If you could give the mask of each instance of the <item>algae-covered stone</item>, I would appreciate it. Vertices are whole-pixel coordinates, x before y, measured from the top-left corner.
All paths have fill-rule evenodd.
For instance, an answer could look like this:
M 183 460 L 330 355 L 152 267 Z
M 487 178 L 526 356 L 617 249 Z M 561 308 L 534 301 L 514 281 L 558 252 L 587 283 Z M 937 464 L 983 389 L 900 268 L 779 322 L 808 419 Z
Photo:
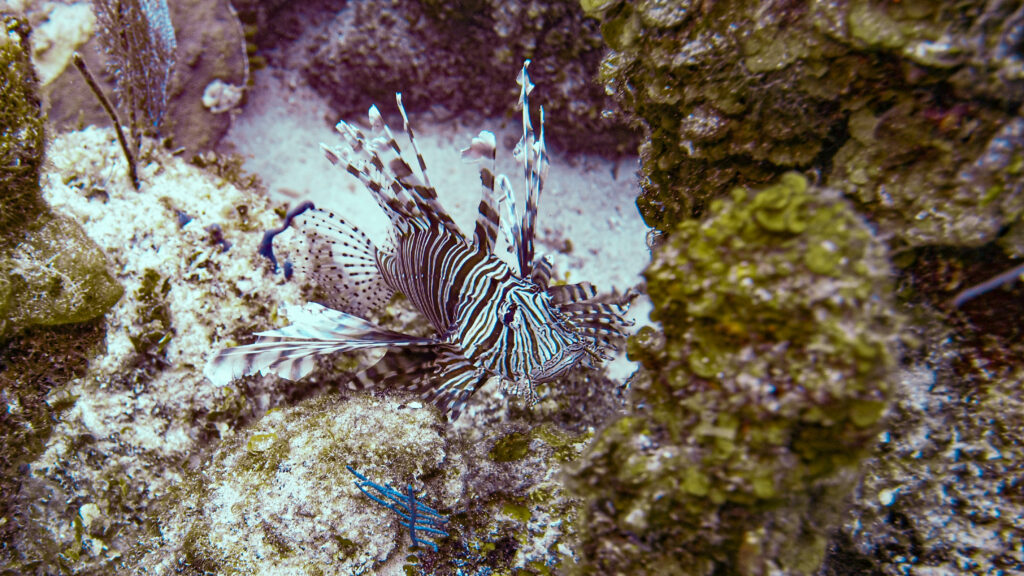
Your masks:
M 455 467 L 447 460 L 447 448 L 438 411 L 431 409 L 403 410 L 397 402 L 364 397 L 347 401 L 337 395 L 326 395 L 296 406 L 272 411 L 254 425 L 226 438 L 203 466 L 170 492 L 156 521 L 160 536 L 147 541 L 129 556 L 133 574 L 175 574 L 182 557 L 211 571 L 254 575 L 292 573 L 368 573 L 380 571 L 383 563 L 401 565 L 406 557 L 407 531 L 397 524 L 397 515 L 360 493 L 348 466 L 375 482 L 405 489 L 410 483 L 424 504 L 448 513 L 465 490 L 458 475 L 445 475 L 444 467 Z
M 852 137 L 836 152 L 828 182 L 865 207 L 883 232 L 910 246 L 935 245 L 978 246 L 996 239 L 1003 227 L 1020 225 L 1024 209 L 1024 118 L 1007 116 L 1004 112 L 965 102 L 940 104 L 931 96 L 907 95 L 868 102 L 851 113 L 849 127 Z M 1012 241 L 1012 235 L 1004 245 L 1010 255 L 1024 254 L 1024 243 Z
M 888 401 L 897 318 L 885 249 L 847 203 L 832 190 L 810 187 L 803 176 L 791 173 L 761 191 L 734 190 L 730 199 L 712 202 L 705 222 L 685 221 L 656 253 L 645 277 L 663 333 L 647 327 L 629 341 L 629 354 L 645 366 L 635 381 L 633 413 L 608 425 L 583 456 L 573 475 L 575 489 L 586 498 L 582 573 L 664 574 L 664 566 L 675 566 L 678 574 L 745 573 L 815 574 L 824 557 L 829 528 L 838 524 L 842 501 L 858 476 L 857 464 L 872 444 Z
M 0 271 L 6 279 L 6 290 L 0 287 L 0 310 L 5 312 L 0 318 L 0 336 L 17 328 L 32 325 L 50 326 L 86 321 L 103 315 L 122 295 L 123 289 L 108 271 L 105 255 L 74 220 L 58 215 L 46 215 L 34 224 L 12 250 L 0 250 Z
M 539 88 L 532 105 L 543 104 L 545 112 L 545 137 L 550 144 L 576 151 L 589 150 L 632 154 L 637 141 L 635 131 L 629 128 L 614 102 L 594 80 L 604 49 L 597 21 L 585 18 L 579 4 L 557 1 L 509 2 L 502 0 L 479 0 L 457 3 L 435 0 L 396 2 L 375 0 L 307 8 L 297 3 L 274 18 L 302 32 L 285 57 L 301 65 L 309 83 L 330 101 L 337 117 L 361 117 L 370 103 L 390 103 L 398 91 L 402 92 L 404 105 L 414 117 L 422 117 L 421 110 L 445 108 L 453 114 L 475 113 L 490 116 L 512 116 L 519 89 L 513 81 L 524 60 L 531 59 L 530 76 Z M 292 39 L 297 33 L 289 29 L 284 35 Z
M 103 315 L 121 295 L 122 289 L 107 271 L 105 255 L 74 221 L 49 212 L 40 192 L 39 177 L 44 151 L 44 131 L 36 76 L 29 58 L 29 27 L 24 21 L 6 15 L 3 19 L 4 30 L 0 40 L 0 85 L 3 89 L 3 106 L 0 112 L 0 277 L 0 339 L 31 325 L 49 326 L 85 321 Z
M 3 104 L 0 108 L 0 232 L 0 245 L 13 243 L 5 233 L 37 218 L 39 213 L 46 209 L 39 194 L 38 181 L 44 150 L 44 122 L 37 93 L 38 81 L 31 63 L 29 41 L 30 29 L 26 21 L 9 16 L 2 16 L 3 29 L 0 35 L 0 94 Z
M 626 110 L 635 112 L 645 126 L 646 140 L 641 147 L 644 179 L 638 205 L 648 224 L 670 233 L 681 219 L 703 215 L 712 199 L 724 197 L 735 185 L 763 185 L 789 169 L 815 169 L 828 178 L 826 184 L 851 196 L 880 227 L 885 236 L 914 245 L 939 242 L 975 246 L 993 240 L 1001 227 L 1018 225 L 1024 206 L 1020 175 L 1019 108 L 1024 102 L 1024 64 L 1018 49 L 1021 12 L 1017 4 L 926 1 L 818 0 L 798 3 L 767 0 L 726 0 L 711 2 L 666 2 L 650 0 L 584 2 L 589 14 L 601 17 L 603 37 L 612 49 L 601 67 L 601 79 Z M 1015 255 L 1024 251 L 1016 241 L 1007 250 Z
M 92 128 L 58 136 L 49 143 L 41 180 L 43 196 L 55 213 L 73 219 L 102 251 L 125 291 L 104 317 L 103 324 L 63 326 L 51 332 L 77 335 L 69 342 L 32 327 L 1 350 L 0 384 L 12 378 L 44 389 L 34 402 L 4 386 L 32 426 L 31 444 L 1 430 L 18 452 L 17 466 L 3 468 L 14 488 L 5 494 L 3 535 L 11 534 L 0 554 L 0 564 L 13 573 L 112 574 L 125 553 L 145 533 L 146 509 L 182 477 L 183 464 L 220 435 L 255 418 L 287 397 L 303 396 L 305 387 L 255 380 L 243 386 L 216 387 L 204 379 L 200 368 L 221 341 L 250 334 L 256 326 L 270 326 L 280 297 L 298 301 L 300 287 L 271 272 L 258 252 L 261 231 L 277 226 L 280 218 L 266 197 L 197 168 L 171 152 L 144 142 L 139 169 L 142 191 L 135 191 L 123 169 L 124 158 L 111 129 Z M 50 346 L 41 349 L 22 344 L 27 337 Z M 245 393 L 258 385 L 251 398 Z
M 835 554 L 833 575 L 843 573 L 851 558 L 875 565 L 874 572 L 887 575 L 910 574 L 977 574 L 1020 573 L 1024 563 L 1024 494 L 1018 488 L 1024 485 L 1024 383 L 1024 346 L 1019 339 L 1005 347 L 992 338 L 976 344 L 963 337 L 951 337 L 951 328 L 932 310 L 918 310 L 913 335 L 921 344 L 906 357 L 899 372 L 890 421 L 875 454 L 861 465 L 865 473 L 844 521 Z

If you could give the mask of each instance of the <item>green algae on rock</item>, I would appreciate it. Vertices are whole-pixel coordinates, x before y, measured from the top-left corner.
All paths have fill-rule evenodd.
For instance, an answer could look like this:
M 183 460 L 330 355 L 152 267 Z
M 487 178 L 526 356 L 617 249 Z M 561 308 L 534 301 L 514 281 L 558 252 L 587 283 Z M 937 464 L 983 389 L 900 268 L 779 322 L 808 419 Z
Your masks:
M 258 252 L 259 234 L 252 231 L 274 227 L 279 219 L 269 201 L 252 190 L 242 190 L 147 141 L 140 165 L 143 192 L 135 192 L 122 169 L 123 159 L 112 130 L 91 128 L 58 136 L 49 144 L 41 178 L 43 195 L 55 214 L 74 219 L 113 265 L 126 292 L 106 314 L 104 334 L 89 337 L 89 364 L 53 385 L 45 399 L 51 407 L 50 432 L 16 474 L 19 485 L 10 502 L 9 524 L 17 527 L 0 559 L 15 572 L 110 573 L 120 558 L 145 533 L 144 512 L 181 476 L 181 465 L 212 440 L 302 391 L 272 381 L 261 383 L 257 393 L 248 396 L 245 388 L 215 388 L 199 372 L 213 341 L 250 328 L 249 322 L 270 323 L 279 298 L 299 299 L 300 287 L 268 272 Z
M 24 20 L 4 15 L 2 22 L 4 27 L 0 40 L 0 86 L 3 90 L 3 105 L 0 109 L 0 230 L 6 231 L 31 221 L 46 208 L 38 192 L 38 179 L 44 151 L 44 119 L 41 113 L 37 78 L 29 57 L 29 42 L 30 28 Z M 5 235 L 0 240 L 0 244 L 12 243 Z
M 827 184 L 853 197 L 885 234 L 913 245 L 945 241 L 973 247 L 992 240 L 1001 226 L 1018 225 L 1024 202 L 1015 170 L 1022 155 L 1016 117 L 1024 100 L 1024 67 L 1018 51 L 1020 11 L 1015 4 L 913 1 L 821 0 L 803 3 L 745 0 L 667 2 L 652 0 L 586 1 L 583 7 L 602 20 L 602 32 L 612 51 L 602 64 L 601 79 L 626 110 L 635 113 L 645 126 L 646 140 L 641 149 L 644 189 L 637 203 L 648 224 L 669 233 L 681 219 L 701 215 L 712 199 L 723 197 L 734 185 L 761 185 L 790 169 L 815 169 L 828 176 Z M 1016 243 L 1010 253 L 1024 252 Z
M 303 387 L 274 377 L 256 377 L 222 389 L 203 379 L 200 369 L 214 344 L 251 332 L 254 324 L 274 325 L 282 321 L 275 313 L 281 302 L 303 300 L 309 289 L 272 272 L 258 252 L 260 232 L 280 225 L 281 214 L 263 195 L 235 186 L 249 180 L 228 177 L 214 166 L 201 169 L 161 148 L 148 148 L 139 171 L 147 192 L 135 193 L 123 172 L 110 169 L 122 158 L 111 130 L 92 128 L 56 137 L 43 175 L 44 193 L 56 211 L 74 217 L 112 260 L 127 291 L 108 314 L 100 355 L 66 384 L 52 391 L 49 401 L 62 417 L 28 463 L 12 502 L 18 527 L 2 560 L 20 572 L 37 565 L 52 572 L 107 573 L 135 554 L 181 547 L 185 561 L 197 562 L 209 551 L 203 539 L 228 542 L 237 534 L 230 529 L 211 536 L 198 521 L 182 534 L 168 532 L 166 543 L 149 540 L 157 520 L 173 522 L 164 498 L 183 477 L 182 462 L 197 468 L 216 439 L 240 439 L 249 480 L 269 486 L 295 448 L 278 427 L 282 403 L 299 401 L 341 383 L 358 364 L 346 358 Z M 495 385 L 477 395 L 476 419 L 487 424 L 445 433 L 445 466 L 435 466 L 427 455 L 415 454 L 419 468 L 358 467 L 376 480 L 398 483 L 416 477 L 424 482 L 459 532 L 440 542 L 439 554 L 414 556 L 403 565 L 405 542 L 392 516 L 374 519 L 360 529 L 382 534 L 362 539 L 336 534 L 331 544 L 340 558 L 363 558 L 369 544 L 387 542 L 392 573 L 440 574 L 467 565 L 494 572 L 548 573 L 556 563 L 572 561 L 578 501 L 567 494 L 559 477 L 562 462 L 577 457 L 589 435 L 570 425 L 580 423 L 573 415 L 596 402 L 592 383 L 580 376 L 572 406 L 541 403 L 563 427 L 531 427 L 538 412 L 523 408 L 512 418 Z M 398 402 L 356 398 L 351 406 L 372 423 L 391 422 L 401 414 L 417 414 L 424 422 L 422 433 L 437 440 L 436 417 L 423 410 L 398 409 Z M 293 560 L 304 553 L 273 520 L 253 547 Z M 529 432 L 528 450 L 516 460 L 496 463 L 488 456 L 502 437 Z M 406 304 L 388 306 L 389 325 L 415 332 L 423 319 Z M 326 415 L 317 416 L 303 404 L 296 408 L 309 418 L 328 418 L 346 402 L 334 397 L 318 400 Z M 209 229 L 218 223 L 228 250 Z M 456 494 L 441 486 L 466 486 L 466 494 Z M 341 476 L 331 481 L 345 484 L 348 473 L 340 463 Z M 241 432 L 269 410 L 269 419 Z M 375 506 L 360 495 L 367 515 Z M 311 420 L 307 425 L 331 427 Z
M 30 30 L 26 22 L 6 15 L 3 19 L 4 33 L 0 38 L 0 84 L 3 88 L 3 108 L 0 114 L 0 266 L 0 338 L 5 338 L 31 325 L 49 326 L 86 321 L 103 315 L 120 297 L 122 289 L 108 272 L 105 256 L 74 221 L 51 213 L 41 195 L 39 181 L 44 152 L 43 117 L 37 92 L 38 81 L 29 58 L 28 41 Z
M 447 447 L 438 413 L 433 409 L 405 410 L 396 402 L 366 396 L 351 399 L 330 393 L 292 407 L 273 410 L 251 427 L 238 431 L 221 443 L 201 470 L 188 475 L 184 482 L 172 489 L 159 507 L 164 510 L 155 520 L 160 536 L 144 542 L 129 555 L 135 574 L 172 574 L 178 566 L 178 558 L 186 557 L 191 565 L 227 574 L 334 573 L 372 573 L 385 562 L 402 564 L 406 541 L 394 517 L 360 494 L 345 466 L 353 464 L 396 487 L 412 483 L 416 491 L 426 490 L 435 508 L 450 509 L 465 490 L 458 475 L 445 475 L 441 468 L 447 465 Z
M 889 397 L 898 317 L 894 310 L 889 266 L 884 247 L 835 191 L 810 187 L 803 176 L 790 172 L 776 184 L 757 192 L 735 189 L 730 199 L 712 202 L 706 222 L 684 221 L 656 253 L 646 275 L 655 309 L 651 316 L 662 323 L 663 333 L 647 327 L 629 341 L 629 355 L 644 365 L 635 382 L 632 414 L 612 422 L 596 438 L 572 472 L 574 489 L 585 498 L 582 573 L 664 574 L 664 566 L 676 566 L 678 574 L 709 574 L 721 571 L 755 574 L 772 568 L 792 574 L 815 574 L 824 557 L 829 528 L 838 525 L 840 505 L 858 476 L 857 464 L 873 443 Z
M 87 321 L 103 315 L 122 295 L 123 289 L 107 270 L 107 261 L 102 251 L 87 236 L 78 224 L 65 216 L 46 214 L 31 226 L 12 250 L 0 250 L 0 271 L 4 278 L 0 282 L 0 317 L 0 336 L 4 335 L 4 329 L 35 325 L 49 326 Z
M 446 428 L 437 409 L 412 407 L 399 398 L 351 397 L 329 393 L 293 406 L 271 410 L 261 420 L 226 437 L 203 464 L 152 508 L 154 536 L 143 539 L 125 558 L 138 574 L 173 574 L 181 557 L 190 564 L 226 574 L 332 573 L 425 574 L 486 573 L 549 574 L 555 564 L 570 561 L 578 501 L 568 496 L 558 479 L 560 457 L 578 455 L 584 442 L 547 428 L 528 441 L 529 450 L 515 460 L 493 461 L 487 458 L 488 447 L 503 442 L 493 430 L 466 432 L 484 441 L 471 440 Z M 447 537 L 435 538 L 439 550 L 409 549 L 408 533 L 394 515 L 361 494 L 345 466 L 358 466 L 378 481 L 400 489 L 409 484 L 431 506 L 448 516 Z

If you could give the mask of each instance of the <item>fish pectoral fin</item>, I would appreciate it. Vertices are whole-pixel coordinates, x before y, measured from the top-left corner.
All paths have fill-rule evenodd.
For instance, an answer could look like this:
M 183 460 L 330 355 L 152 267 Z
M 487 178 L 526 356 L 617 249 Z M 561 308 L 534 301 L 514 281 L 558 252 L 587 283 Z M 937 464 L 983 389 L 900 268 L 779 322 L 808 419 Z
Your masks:
M 382 309 L 390 299 L 395 291 L 387 284 L 379 270 L 377 262 L 378 251 L 370 239 L 361 229 L 330 210 L 319 209 L 310 204 L 305 210 L 290 215 L 293 226 L 298 232 L 304 244 L 305 252 L 294 259 L 295 269 L 301 275 L 316 282 L 327 294 L 326 304 L 356 315 L 366 315 Z
M 411 380 L 403 389 L 416 394 L 422 399 L 435 405 L 453 421 L 457 420 L 469 399 L 483 383 L 487 381 L 490 375 L 470 362 L 458 349 L 452 346 L 440 346 L 432 363 L 424 366 L 420 376 Z
M 252 344 L 224 349 L 213 356 L 204 369 L 204 375 L 216 385 L 223 386 L 238 378 L 255 374 L 273 374 L 289 380 L 297 380 L 309 374 L 315 366 L 315 357 L 340 352 L 347 352 L 378 347 L 415 346 L 434 344 L 434 339 L 413 336 L 384 329 L 358 317 L 313 303 L 308 303 L 302 306 L 284 306 L 283 311 L 293 323 L 283 328 L 256 333 L 260 340 Z

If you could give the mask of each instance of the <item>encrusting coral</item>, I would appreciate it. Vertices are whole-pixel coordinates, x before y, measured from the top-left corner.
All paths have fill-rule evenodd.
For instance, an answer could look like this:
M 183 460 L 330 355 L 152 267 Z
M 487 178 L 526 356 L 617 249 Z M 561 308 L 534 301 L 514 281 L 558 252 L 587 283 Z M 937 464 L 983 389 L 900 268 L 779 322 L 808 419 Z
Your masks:
M 1020 109 L 1024 101 L 1024 75 L 1018 47 L 1024 12 L 1016 3 L 911 0 L 897 3 L 862 0 L 779 2 L 772 0 L 730 0 L 707 2 L 588 0 L 582 3 L 590 15 L 601 18 L 603 36 L 612 50 L 602 64 L 601 79 L 626 110 L 636 114 L 647 131 L 641 149 L 644 176 L 638 205 L 648 224 L 669 233 L 681 219 L 704 214 L 710 201 L 737 185 L 763 185 L 789 169 L 814 170 L 821 174 L 827 185 L 848 194 L 885 235 L 914 246 L 936 243 L 976 246 L 994 240 L 1001 227 L 1019 228 L 1024 199 L 1020 175 L 1024 154 Z M 1021 254 L 1020 234 L 1011 232 L 1004 240 L 1008 254 Z
M 480 571 L 522 570 L 542 575 L 561 562 L 571 563 L 578 501 L 569 496 L 557 477 L 563 463 L 576 457 L 590 437 L 569 414 L 608 400 L 594 390 L 612 391 L 607 381 L 580 374 L 579 383 L 544 396 L 535 411 L 520 407 L 512 415 L 494 386 L 483 389 L 466 417 L 476 424 L 466 429 L 443 429 L 432 407 L 400 407 L 414 398 L 347 397 L 330 390 L 363 366 L 358 358 L 341 358 L 320 377 L 298 385 L 270 376 L 248 378 L 232 386 L 215 387 L 200 374 L 214 343 L 242 339 L 255 328 L 284 322 L 275 312 L 282 302 L 304 300 L 311 290 L 277 272 L 257 251 L 263 231 L 277 227 L 282 216 L 263 195 L 233 184 L 253 184 L 227 162 L 205 157 L 200 168 L 156 146 L 145 145 L 140 165 L 141 193 L 131 189 L 112 130 L 91 128 L 55 138 L 43 176 L 45 197 L 60 213 L 76 218 L 110 258 L 127 293 L 108 313 L 107 329 L 86 369 L 78 369 L 47 397 L 56 420 L 19 477 L 8 525 L 17 525 L 5 563 L 14 569 L 96 573 L 133 565 L 159 572 L 160 561 L 177 553 L 195 566 L 255 566 L 254 556 L 234 555 L 242 549 L 298 564 L 310 537 L 337 552 L 332 562 L 384 572 L 443 573 L 471 566 Z M 345 465 L 398 487 L 410 481 L 429 490 L 431 502 L 452 519 L 437 552 L 419 550 L 409 560 L 404 533 L 351 483 Z M 343 532 L 299 534 L 282 519 L 320 510 L 330 517 L 343 509 L 352 517 Z M 408 312 L 409 304 L 396 300 L 380 321 L 401 330 L 415 330 L 419 317 Z M 187 503 L 210 503 L 233 492 L 249 494 L 232 509 L 210 509 L 207 517 Z M 278 465 L 300 455 L 320 473 L 311 476 Z M 238 522 L 275 510 L 281 515 L 246 532 Z M 303 491 L 272 501 L 273 485 Z M 216 491 L 203 478 L 220 477 Z M 321 495 L 339 493 L 334 503 Z
M 268 385 L 250 405 L 237 389 L 217 389 L 204 381 L 196 366 L 203 364 L 214 332 L 230 334 L 249 328 L 249 321 L 269 322 L 278 296 L 296 298 L 299 288 L 264 272 L 257 252 L 258 228 L 272 226 L 277 218 L 267 200 L 203 171 L 149 142 L 143 148 L 140 165 L 141 191 L 132 189 L 112 130 L 91 128 L 55 137 L 48 147 L 48 159 L 42 174 L 42 193 L 60 219 L 75 219 L 113 269 L 126 294 L 107 312 L 105 330 L 85 370 L 76 369 L 69 381 L 56 382 L 44 393 L 51 408 L 50 434 L 18 474 L 20 486 L 12 498 L 8 525 L 17 526 L 5 560 L 12 569 L 81 572 L 108 565 L 134 543 L 144 529 L 137 515 L 180 477 L 180 463 L 217 434 L 281 401 L 281 390 Z
M 0 40 L 0 83 L 4 88 L 4 106 L 0 118 L 0 228 L 0 325 L 0 339 L 10 336 L 29 326 L 66 324 L 88 320 L 101 316 L 121 297 L 122 289 L 109 273 L 105 256 L 74 221 L 51 212 L 40 194 L 39 177 L 44 155 L 44 130 L 36 76 L 29 58 L 28 41 L 30 30 L 26 22 L 14 17 L 3 17 L 4 33 Z
M 830 529 L 838 525 L 842 502 L 857 481 L 859 463 L 872 447 L 891 393 L 898 315 L 895 311 L 886 249 L 836 191 L 809 186 L 804 176 L 789 172 L 776 185 L 754 192 L 735 188 L 730 199 L 711 202 L 706 221 L 684 221 L 657 252 L 645 274 L 655 310 L 651 317 L 662 322 L 664 334 L 646 327 L 630 340 L 629 355 L 644 365 L 634 382 L 633 409 L 599 433 L 572 472 L 574 490 L 585 498 L 581 573 L 664 574 L 668 565 L 678 574 L 747 573 L 779 570 L 791 574 L 815 574 L 824 557 Z

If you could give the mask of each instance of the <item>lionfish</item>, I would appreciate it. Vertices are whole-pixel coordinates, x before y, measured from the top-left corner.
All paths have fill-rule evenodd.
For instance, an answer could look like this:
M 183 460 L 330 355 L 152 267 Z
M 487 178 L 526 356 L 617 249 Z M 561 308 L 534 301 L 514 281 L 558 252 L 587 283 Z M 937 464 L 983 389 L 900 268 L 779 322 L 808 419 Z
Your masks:
M 388 246 L 376 247 L 364 232 L 335 213 L 305 202 L 288 214 L 282 229 L 266 233 L 271 260 L 273 236 L 294 224 L 305 236 L 309 253 L 294 264 L 329 293 L 325 305 L 317 303 L 282 307 L 292 325 L 259 333 L 255 343 L 222 350 L 207 364 L 206 375 L 217 385 L 258 372 L 296 380 L 313 371 L 316 356 L 381 347 L 391 348 L 377 364 L 358 375 L 348 386 L 356 390 L 384 384 L 413 391 L 456 420 L 470 396 L 491 377 L 500 377 L 506 392 L 523 395 L 530 404 L 538 400 L 534 385 L 551 381 L 585 360 L 609 360 L 606 351 L 631 323 L 624 318 L 632 293 L 599 295 L 590 283 L 551 285 L 552 265 L 550 258 L 534 259 L 534 240 L 538 203 L 550 164 L 544 141 L 544 110 L 540 107 L 540 134 L 534 133 L 529 110 L 530 80 L 527 60 L 518 76 L 523 134 L 512 155 L 522 165 L 528 195 L 522 220 L 517 215 L 514 192 L 507 176 L 495 175 L 496 141 L 493 132 L 482 131 L 461 154 L 466 161 L 485 161 L 480 171 L 482 194 L 472 240 L 467 238 L 439 202 L 399 94 L 395 95 L 406 133 L 418 161 L 419 175 L 414 172 L 376 106 L 369 108 L 369 135 L 343 120 L 335 126 L 347 145 L 339 149 L 320 144 L 330 162 L 348 171 L 368 189 L 390 222 Z M 388 330 L 362 318 L 386 305 L 395 292 L 401 292 L 435 329 L 433 336 L 421 337 Z M 499 226 L 515 261 L 510 264 L 495 254 Z M 500 203 L 505 203 L 506 219 L 499 218 Z

